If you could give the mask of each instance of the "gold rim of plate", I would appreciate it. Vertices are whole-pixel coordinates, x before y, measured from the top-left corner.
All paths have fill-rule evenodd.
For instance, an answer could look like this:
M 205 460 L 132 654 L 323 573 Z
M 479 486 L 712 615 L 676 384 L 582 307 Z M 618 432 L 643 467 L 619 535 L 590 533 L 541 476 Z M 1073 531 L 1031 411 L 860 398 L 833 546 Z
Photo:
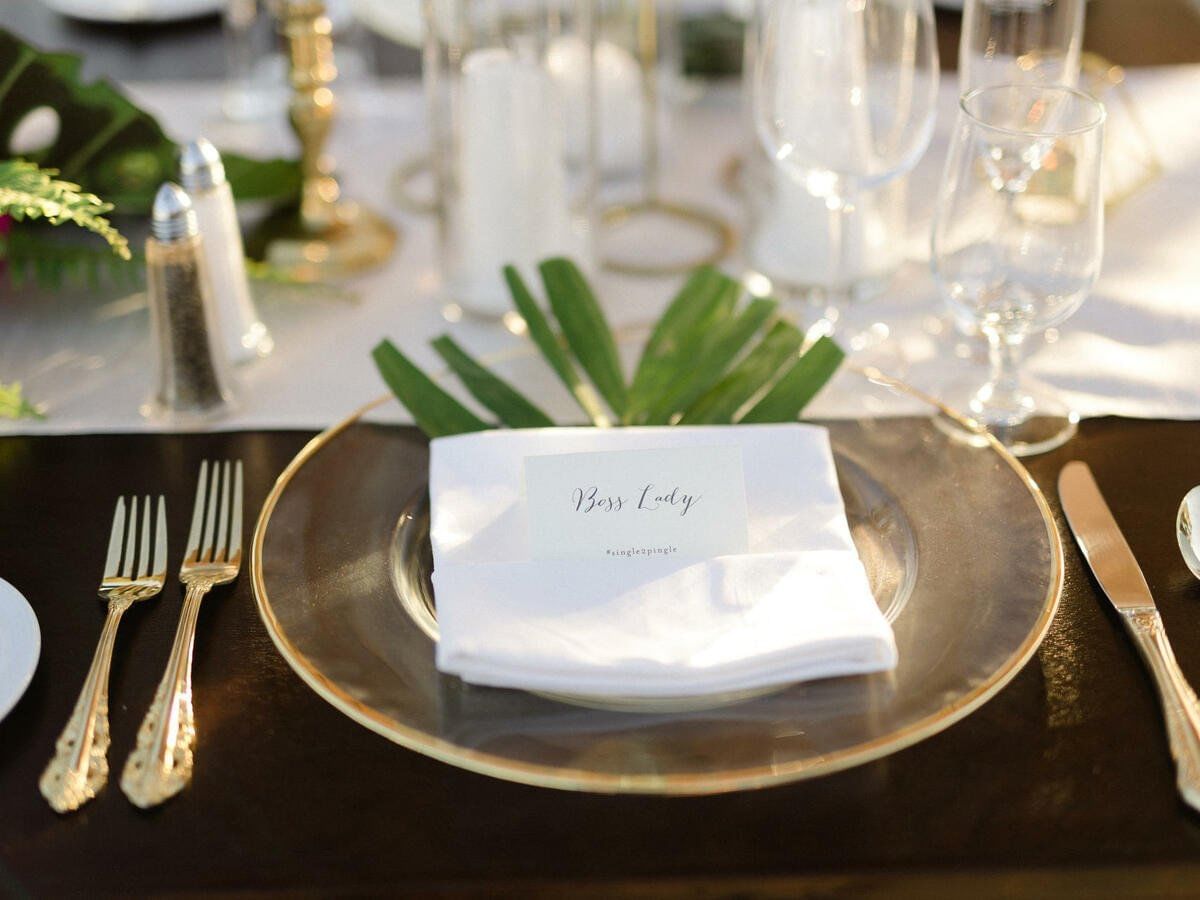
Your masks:
M 1045 496 L 1025 467 L 1005 447 L 972 420 L 925 393 L 874 369 L 845 365 L 872 382 L 914 397 L 978 435 L 980 440 L 1010 466 L 1034 500 L 1047 531 L 1051 554 L 1051 575 L 1040 616 L 1023 642 L 987 680 L 935 713 L 894 732 L 815 759 L 722 772 L 669 775 L 622 775 L 530 764 L 460 746 L 408 727 L 351 696 L 321 672 L 287 637 L 275 615 L 263 578 L 262 555 L 266 531 L 277 502 L 302 466 L 342 432 L 371 411 L 392 400 L 391 394 L 376 398 L 308 442 L 281 473 L 263 504 L 254 532 L 249 569 L 256 603 L 269 635 L 288 664 L 320 696 L 357 723 L 405 747 L 454 766 L 498 778 L 536 786 L 589 792 L 657 794 L 706 794 L 758 788 L 828 774 L 882 758 L 936 734 L 975 711 L 1011 681 L 1033 655 L 1044 638 L 1058 606 L 1063 582 L 1063 552 L 1061 539 Z

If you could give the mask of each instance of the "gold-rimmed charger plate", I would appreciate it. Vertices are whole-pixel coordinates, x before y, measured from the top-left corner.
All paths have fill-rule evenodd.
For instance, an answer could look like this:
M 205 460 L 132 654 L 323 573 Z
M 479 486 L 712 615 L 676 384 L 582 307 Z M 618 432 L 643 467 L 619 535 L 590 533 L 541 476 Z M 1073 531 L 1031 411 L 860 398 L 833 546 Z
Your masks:
M 585 791 L 696 794 L 751 788 L 822 774 L 879 758 L 941 730 L 976 709 L 1012 678 L 1037 649 L 1056 608 L 1062 580 L 1062 547 L 1044 497 L 1019 462 L 994 441 L 981 448 L 953 440 L 934 420 L 954 414 L 904 385 L 874 373 L 844 369 L 826 391 L 820 407 L 870 410 L 870 415 L 828 421 L 853 534 L 881 606 L 893 621 L 901 661 L 893 673 L 811 682 L 745 698 L 699 698 L 675 707 L 628 708 L 469 685 L 435 670 L 428 551 L 421 528 L 429 449 L 420 433 L 391 423 L 401 414 L 396 402 L 382 397 L 314 439 L 282 473 L 262 509 L 254 537 L 250 571 L 260 613 L 281 654 L 313 689 L 352 719 L 409 748 L 474 771 L 529 784 Z M 502 374 L 520 386 L 533 384 L 558 417 L 570 413 L 567 398 L 548 398 L 538 361 L 519 355 L 501 363 Z

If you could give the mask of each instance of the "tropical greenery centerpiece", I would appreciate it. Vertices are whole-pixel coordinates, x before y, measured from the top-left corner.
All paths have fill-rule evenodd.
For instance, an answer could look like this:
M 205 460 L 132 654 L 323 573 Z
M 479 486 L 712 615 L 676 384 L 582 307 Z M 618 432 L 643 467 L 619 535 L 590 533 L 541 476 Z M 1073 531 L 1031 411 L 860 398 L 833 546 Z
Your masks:
M 155 118 L 106 81 L 82 81 L 82 60 L 78 55 L 42 51 L 0 27 L 0 144 L 14 158 L 0 159 L 0 273 L 14 298 L 28 281 L 54 291 L 68 281 L 94 284 L 102 278 L 122 284 L 138 284 L 143 276 L 137 253 L 108 219 L 108 214 L 145 215 L 160 184 L 176 174 L 178 149 Z M 238 201 L 295 202 L 301 180 L 297 161 L 284 159 L 257 160 L 229 153 L 222 155 L 227 174 Z M 0 418 L 37 415 L 36 408 L 22 397 L 19 383 L 0 384 Z M 61 239 L 55 230 L 40 226 L 72 223 L 102 238 L 108 246 Z M 47 124 L 31 139 L 29 124 L 35 120 Z M 81 183 L 104 197 L 82 190 Z
M 153 115 L 133 103 L 121 90 L 103 79 L 87 82 L 82 79 L 82 59 L 79 55 L 43 51 L 0 27 L 0 145 L 9 156 L 7 178 L 33 179 L 37 170 L 87 198 L 104 197 L 105 212 L 126 216 L 146 216 L 159 185 L 176 176 L 179 148 Z M 139 280 L 141 267 L 128 262 L 138 256 L 121 240 L 123 251 L 113 254 L 84 243 L 57 240 L 47 228 L 23 227 L 0 230 L 0 249 L 9 282 L 15 288 L 31 280 L 53 290 L 67 280 Z M 254 159 L 227 152 L 221 158 L 238 202 L 293 203 L 299 196 L 300 179 L 298 162 L 287 159 Z M 96 194 L 81 194 L 78 183 Z M 29 127 L 35 120 L 45 127 Z
M 793 421 L 836 371 L 845 354 L 828 336 L 807 345 L 803 331 L 779 314 L 777 301 L 747 296 L 740 282 L 709 266 L 693 272 L 651 331 L 630 381 L 622 373 L 616 341 L 593 291 L 577 266 L 566 258 L 544 260 L 539 269 L 549 311 L 544 311 L 516 269 L 509 265 L 504 273 L 515 307 L 543 358 L 577 403 L 586 420 L 595 426 L 702 425 Z M 495 428 L 549 427 L 557 424 L 537 405 L 463 349 L 451 336 L 443 334 L 430 343 L 465 389 L 496 421 L 488 421 L 469 409 L 386 339 L 375 347 L 372 355 L 385 381 L 428 438 Z
M 0 160 L 0 248 L 6 247 L 4 243 L 14 221 L 43 219 L 52 225 L 71 223 L 103 238 L 115 256 L 125 260 L 131 259 L 128 242 L 105 216 L 113 207 L 93 194 L 83 192 L 79 185 L 56 179 L 57 170 L 40 168 L 27 160 Z M 39 411 L 23 397 L 20 382 L 6 385 L 0 382 L 0 418 L 40 417 Z

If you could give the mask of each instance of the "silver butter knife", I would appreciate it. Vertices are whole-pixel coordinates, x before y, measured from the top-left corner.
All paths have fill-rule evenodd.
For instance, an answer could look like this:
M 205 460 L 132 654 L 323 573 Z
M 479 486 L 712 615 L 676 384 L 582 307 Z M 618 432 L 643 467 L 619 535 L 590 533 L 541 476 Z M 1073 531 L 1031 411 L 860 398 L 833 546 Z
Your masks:
M 1088 466 L 1079 460 L 1064 465 L 1058 481 L 1061 502 L 1071 529 L 1098 582 L 1120 616 L 1154 678 L 1161 701 L 1172 755 L 1176 763 L 1178 791 L 1188 805 L 1200 811 L 1200 702 L 1180 670 L 1166 635 L 1163 623 L 1142 572 L 1115 521 Z

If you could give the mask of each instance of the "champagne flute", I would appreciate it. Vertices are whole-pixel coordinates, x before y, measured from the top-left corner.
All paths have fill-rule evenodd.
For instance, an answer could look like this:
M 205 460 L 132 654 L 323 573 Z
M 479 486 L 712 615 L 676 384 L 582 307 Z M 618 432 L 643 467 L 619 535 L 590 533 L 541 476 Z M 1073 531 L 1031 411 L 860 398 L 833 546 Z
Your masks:
M 1030 455 L 1057 447 L 1074 435 L 1079 417 L 1048 388 L 1024 377 L 1018 369 L 1025 338 L 1064 321 L 1078 308 L 1098 278 L 1103 248 L 1103 201 L 1100 185 L 1104 107 L 1089 95 L 1069 87 L 1024 84 L 988 86 L 963 96 L 936 206 L 932 242 L 932 265 L 938 288 L 960 325 L 980 331 L 988 340 L 990 373 L 982 385 L 976 380 L 958 381 L 942 391 L 944 401 L 972 416 L 1017 455 Z
M 877 187 L 912 169 L 928 147 L 934 122 L 939 71 L 931 0 L 757 0 L 752 39 L 751 107 L 757 136 L 772 162 L 813 196 L 822 199 L 829 216 L 830 277 L 827 281 L 833 320 L 839 306 L 855 296 L 850 262 L 857 251 L 846 223 L 862 190 Z
M 1076 85 L 1080 72 L 1080 60 L 1086 0 L 967 0 L 963 16 L 959 55 L 959 79 L 961 93 L 992 84 L 1028 83 Z

